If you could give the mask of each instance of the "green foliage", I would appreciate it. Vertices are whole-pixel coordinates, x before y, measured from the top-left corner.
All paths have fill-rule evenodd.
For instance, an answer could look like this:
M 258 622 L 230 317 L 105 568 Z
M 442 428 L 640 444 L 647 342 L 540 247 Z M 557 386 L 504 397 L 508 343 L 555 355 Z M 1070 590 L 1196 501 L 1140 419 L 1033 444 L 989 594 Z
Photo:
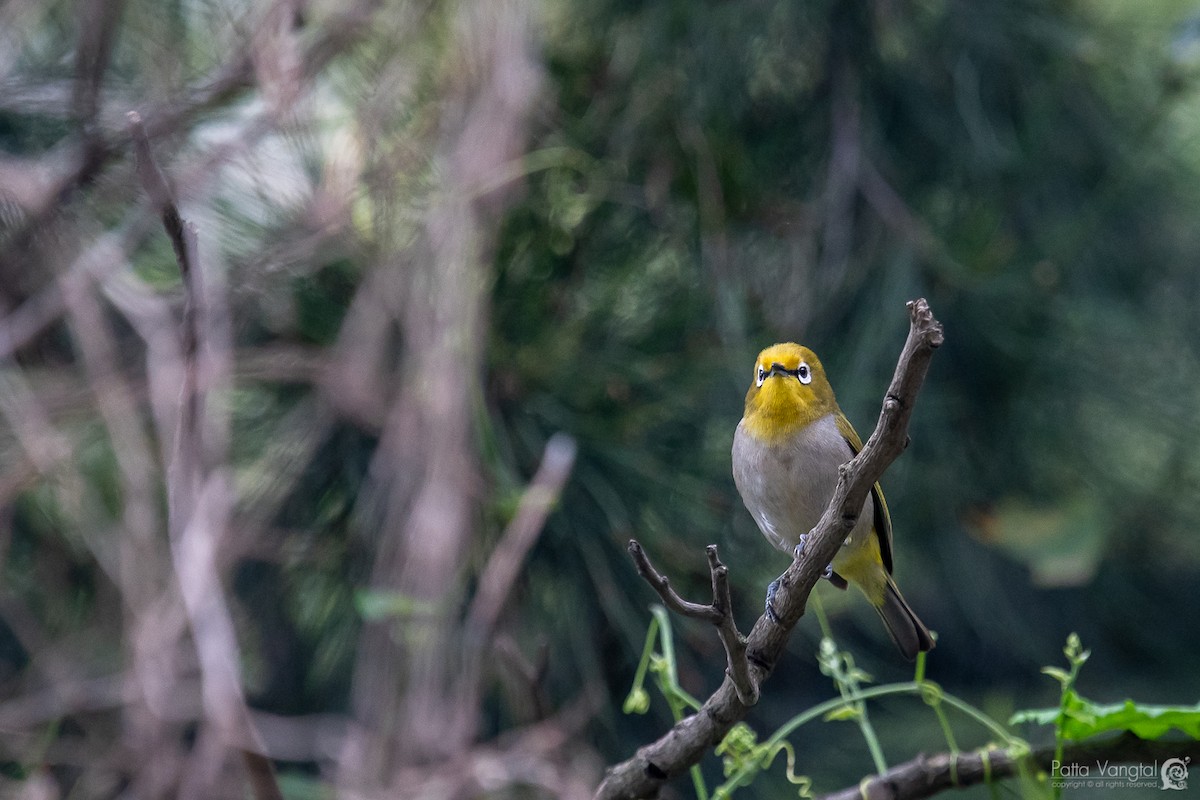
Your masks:
M 1090 656 L 1090 651 L 1084 650 L 1077 634 L 1071 633 L 1064 650 L 1069 666 L 1067 670 L 1051 666 L 1045 667 L 1042 671 L 1059 682 L 1062 691 L 1059 708 L 1019 711 L 1010 718 L 1009 725 L 1031 723 L 1041 725 L 1055 725 L 1056 763 L 1062 763 L 1064 741 L 1078 742 L 1098 735 L 1120 731 L 1128 731 L 1143 739 L 1160 739 L 1175 729 L 1193 738 L 1200 738 L 1200 704 L 1192 706 L 1167 706 L 1135 703 L 1131 698 L 1115 704 L 1099 704 L 1081 697 L 1075 689 L 1080 669 Z
M 818 658 L 823 672 L 832 679 L 840 695 L 799 712 L 761 743 L 752 726 L 744 722 L 735 724 L 713 752 L 722 759 L 725 781 L 711 792 L 712 798 L 729 798 L 736 790 L 750 786 L 760 774 L 769 769 L 780 752 L 786 754 L 785 780 L 798 787 L 798 797 L 813 798 L 811 777 L 796 773 L 797 752 L 788 738 L 809 722 L 855 721 L 879 774 L 888 769 L 874 729 L 869 722 L 866 702 L 892 696 L 916 696 L 934 711 L 946 737 L 946 744 L 952 754 L 960 752 L 942 707 L 955 710 L 990 733 L 993 742 L 1005 747 L 1014 759 L 1029 753 L 1029 744 L 1010 732 L 999 722 L 925 678 L 927 652 L 918 654 L 914 681 L 863 688 L 872 678 L 856 666 L 851 653 L 839 649 L 835 641 L 827 635 L 821 640 Z M 699 702 L 679 687 L 669 616 L 664 608 L 655 605 L 635 679 L 624 705 L 625 714 L 645 714 L 651 701 L 644 685 L 646 673 L 651 673 L 660 692 L 670 707 L 676 722 L 686 709 L 699 710 Z M 697 766 L 691 770 L 698 799 L 711 796 Z M 827 626 L 819 600 L 814 604 L 825 630 Z
M 623 706 L 624 713 L 645 714 L 649 708 L 650 698 L 643 684 L 648 671 L 653 676 L 657 687 L 667 702 L 675 722 L 679 721 L 687 710 L 697 711 L 701 704 L 679 686 L 670 618 L 665 608 L 655 604 L 651 609 L 653 617 L 647 633 L 642 655 L 633 684 Z M 693 766 L 690 771 L 698 800 L 707 800 L 708 792 L 699 766 Z M 656 643 L 660 646 L 657 652 L 654 647 Z
M 928 653 L 919 653 L 913 682 L 863 688 L 871 677 L 855 666 L 853 658 L 827 635 L 821 639 L 818 659 L 824 673 L 832 678 L 840 696 L 800 712 L 761 743 L 750 724 L 737 723 L 713 752 L 722 759 L 726 781 L 712 791 L 712 798 L 730 797 L 737 789 L 750 786 L 760 774 L 769 769 L 780 752 L 786 754 L 786 779 L 799 788 L 799 798 L 812 798 L 812 779 L 795 773 L 796 747 L 787 739 L 808 722 L 854 721 L 858 726 L 879 775 L 888 770 L 877 737 L 869 721 L 866 702 L 894 695 L 919 697 L 934 712 L 943 731 L 948 752 L 953 755 L 961 752 L 944 710 L 948 707 L 978 724 L 992 736 L 990 743 L 1004 747 L 1015 760 L 1030 753 L 1030 746 L 1003 724 L 924 677 Z M 1063 698 L 1059 708 L 1016 712 L 1008 722 L 1009 726 L 1028 723 L 1055 725 L 1056 742 L 1054 764 L 1062 765 L 1065 741 L 1078 741 L 1114 731 L 1129 731 L 1144 739 L 1159 739 L 1175 730 L 1200 739 L 1200 706 L 1160 706 L 1136 704 L 1131 700 L 1104 706 L 1081 698 L 1074 689 L 1081 668 L 1090 655 L 1073 632 L 1064 649 L 1069 668 L 1046 667 L 1042 671 L 1059 681 Z M 697 701 L 679 688 L 674 671 L 675 657 L 666 610 L 655 606 L 638 675 L 625 706 L 625 712 L 644 714 L 650 702 L 642 682 L 648 666 L 655 678 L 677 721 L 685 708 L 699 709 Z M 1051 784 L 1056 797 L 1061 795 L 1061 775 L 1056 774 Z M 818 600 L 815 604 L 823 629 L 829 628 Z M 697 797 L 709 797 L 701 781 L 697 789 Z M 662 654 L 652 651 L 656 638 Z M 1031 784 L 1025 787 L 1034 792 L 1041 791 Z
M 1096 735 L 1127 730 L 1142 739 L 1158 739 L 1175 730 L 1195 739 L 1200 739 L 1200 704 L 1190 706 L 1141 704 L 1129 699 L 1114 704 L 1099 704 L 1073 693 L 1064 709 L 1045 709 L 1020 711 L 1010 719 L 1010 724 L 1028 723 L 1060 726 L 1065 740 L 1080 741 Z

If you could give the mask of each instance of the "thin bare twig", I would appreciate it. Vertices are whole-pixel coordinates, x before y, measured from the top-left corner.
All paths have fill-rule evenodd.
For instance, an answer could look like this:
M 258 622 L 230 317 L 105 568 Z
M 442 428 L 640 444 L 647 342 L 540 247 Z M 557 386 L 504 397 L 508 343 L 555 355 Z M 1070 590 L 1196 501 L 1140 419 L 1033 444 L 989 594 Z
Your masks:
M 752 680 L 759 686 L 769 676 L 786 645 L 792 627 L 802 615 L 807 598 L 856 520 L 871 487 L 906 446 L 908 421 L 935 349 L 943 342 L 942 330 L 924 299 L 909 302 L 910 330 L 885 399 L 877 427 L 859 454 L 841 469 L 836 490 L 822 518 L 810 534 L 810 544 L 781 577 L 776 600 L 777 623 L 762 615 L 748 637 L 747 647 Z M 600 800 L 653 797 L 666 782 L 700 761 L 748 711 L 749 706 L 742 702 L 729 675 L 695 715 L 684 718 L 658 740 L 639 749 L 633 757 L 611 768 L 594 796 Z
M 700 604 L 685 600 L 670 586 L 669 579 L 652 565 L 639 542 L 631 539 L 627 547 L 641 577 L 652 586 L 669 609 L 683 616 L 708 622 L 716 627 L 727 656 L 727 674 L 733 682 L 739 701 L 748 707 L 758 703 L 759 687 L 751 674 L 746 654 L 746 640 L 737 629 L 732 617 L 732 607 L 728 579 L 728 569 L 719 559 L 716 545 L 709 544 L 706 548 L 712 584 L 713 599 L 711 604 Z
M 715 624 L 719 621 L 720 613 L 713 605 L 696 603 L 685 600 L 671 587 L 669 579 L 651 564 L 638 540 L 630 540 L 626 548 L 633 559 L 639 575 L 650 584 L 658 594 L 667 608 L 683 616 Z

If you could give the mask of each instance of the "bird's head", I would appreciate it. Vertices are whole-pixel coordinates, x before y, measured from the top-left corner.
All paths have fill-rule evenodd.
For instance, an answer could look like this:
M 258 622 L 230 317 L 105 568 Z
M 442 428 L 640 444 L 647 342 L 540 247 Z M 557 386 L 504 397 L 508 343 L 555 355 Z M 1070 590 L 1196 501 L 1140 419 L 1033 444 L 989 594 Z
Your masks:
M 745 416 L 748 422 L 759 429 L 755 432 L 768 438 L 793 432 L 804 427 L 836 410 L 837 406 L 833 391 L 818 357 L 809 349 L 794 343 L 779 343 L 764 349 L 756 359 L 752 381 L 745 399 Z

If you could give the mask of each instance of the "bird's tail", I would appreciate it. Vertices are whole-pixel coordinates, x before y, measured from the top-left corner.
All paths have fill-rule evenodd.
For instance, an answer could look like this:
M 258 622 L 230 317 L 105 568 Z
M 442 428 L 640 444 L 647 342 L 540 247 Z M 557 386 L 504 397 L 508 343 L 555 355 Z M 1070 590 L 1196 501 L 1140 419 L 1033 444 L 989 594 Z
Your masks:
M 911 661 L 916 657 L 917 653 L 931 650 L 934 646 L 934 641 L 929 631 L 904 599 L 892 578 L 889 574 L 882 604 L 876 607 L 891 637 L 904 657 Z

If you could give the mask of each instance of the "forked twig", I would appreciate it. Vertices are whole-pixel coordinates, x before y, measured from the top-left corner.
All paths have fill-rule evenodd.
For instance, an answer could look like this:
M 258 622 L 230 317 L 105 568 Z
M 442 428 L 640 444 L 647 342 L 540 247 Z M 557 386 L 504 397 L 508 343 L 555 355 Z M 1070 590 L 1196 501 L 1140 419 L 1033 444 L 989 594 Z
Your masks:
M 756 704 L 759 698 L 759 688 L 751 674 L 748 660 L 746 639 L 738 630 L 733 619 L 727 567 L 719 559 L 716 545 L 710 544 L 706 548 L 712 583 L 713 600 L 711 604 L 698 604 L 683 599 L 671 586 L 668 578 L 656 569 L 637 540 L 630 540 L 627 548 L 635 563 L 638 572 L 655 590 L 668 608 L 683 616 L 709 622 L 716 627 L 727 656 L 727 674 L 733 683 L 739 700 L 747 707 Z

